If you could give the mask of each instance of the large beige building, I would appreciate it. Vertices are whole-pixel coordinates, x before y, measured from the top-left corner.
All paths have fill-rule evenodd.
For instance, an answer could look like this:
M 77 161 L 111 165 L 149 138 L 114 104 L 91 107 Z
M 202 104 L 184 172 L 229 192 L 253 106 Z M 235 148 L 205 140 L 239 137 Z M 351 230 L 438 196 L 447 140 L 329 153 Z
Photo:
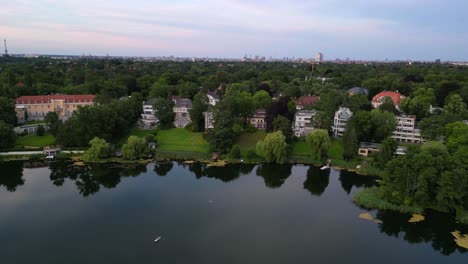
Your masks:
M 64 120 L 68 119 L 79 106 L 92 105 L 94 102 L 95 95 L 42 95 L 40 96 L 22 96 L 16 99 L 16 111 L 19 122 L 24 122 L 27 113 L 28 120 L 43 120 L 46 114 L 53 111 L 57 113 L 60 119 Z
M 391 137 L 398 141 L 402 142 L 413 143 L 423 143 L 423 140 L 420 133 L 420 130 L 416 128 L 416 116 L 407 116 L 401 115 L 403 116 L 396 116 L 397 126 Z

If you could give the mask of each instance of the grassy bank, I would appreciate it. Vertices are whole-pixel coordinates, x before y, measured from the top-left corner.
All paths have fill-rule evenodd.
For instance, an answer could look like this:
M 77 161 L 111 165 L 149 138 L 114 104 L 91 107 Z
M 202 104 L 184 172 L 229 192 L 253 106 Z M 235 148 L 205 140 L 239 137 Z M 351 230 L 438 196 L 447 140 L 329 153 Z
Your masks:
M 265 131 L 257 131 L 253 133 L 244 133 L 237 137 L 233 144 L 235 144 L 239 145 L 242 154 L 245 155 L 249 150 L 253 150 L 255 151 L 257 143 L 265 138 L 267 134 Z
M 50 134 L 46 134 L 42 136 L 32 135 L 28 135 L 16 138 L 16 144 L 14 144 L 18 147 L 42 147 L 46 146 L 53 145 L 55 144 L 56 140 L 54 136 Z
M 404 213 L 422 213 L 424 210 L 424 208 L 416 206 L 395 205 L 387 201 L 380 196 L 378 187 L 373 187 L 371 188 L 364 189 L 360 191 L 353 197 L 353 201 L 357 204 L 365 208 L 370 209 L 392 210 L 397 211 Z
M 157 134 L 158 145 L 158 149 L 162 151 L 186 152 L 203 153 L 209 153 L 209 146 L 208 142 L 204 139 L 202 133 L 193 133 L 186 129 L 180 128 L 175 128 L 167 130 L 159 130 Z

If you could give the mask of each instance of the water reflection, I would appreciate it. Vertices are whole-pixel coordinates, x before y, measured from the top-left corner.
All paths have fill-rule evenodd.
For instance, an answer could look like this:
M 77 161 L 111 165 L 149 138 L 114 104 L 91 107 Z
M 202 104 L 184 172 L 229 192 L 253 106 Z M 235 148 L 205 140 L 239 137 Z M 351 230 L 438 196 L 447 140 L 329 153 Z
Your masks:
M 171 162 L 156 162 L 154 166 L 154 173 L 155 171 L 157 175 L 161 176 L 165 176 L 171 171 L 173 167 L 173 163 Z
M 10 161 L 8 162 L 2 162 L 0 163 L 0 167 L 2 172 L 2 176 L 0 178 L 0 186 L 4 186 L 7 191 L 12 192 L 16 191 L 17 187 L 23 185 L 24 185 L 25 181 L 22 177 L 23 177 L 23 162 L 21 161 Z
M 266 164 L 258 165 L 256 175 L 262 177 L 265 182 L 265 186 L 272 188 L 277 188 L 281 187 L 286 180 L 291 174 L 292 164 L 285 164 L 281 165 L 277 164 L 271 164 L 270 163 Z
M 409 223 L 408 221 L 412 215 L 408 214 L 403 214 L 391 211 L 379 211 L 377 214 L 377 218 L 383 222 L 379 226 L 380 232 L 389 236 L 398 238 L 402 234 L 403 239 L 411 244 L 424 243 L 430 243 L 433 249 L 440 252 L 444 255 L 449 255 L 457 251 L 465 253 L 468 250 L 457 246 L 451 233 L 452 231 L 457 230 L 461 231 L 463 233 L 468 233 L 468 226 L 459 224 L 455 220 L 451 215 L 428 210 L 425 213 L 425 220 L 417 223 Z
M 312 195 L 314 195 L 318 196 L 322 195 L 328 186 L 329 184 L 329 180 L 330 170 L 322 170 L 318 167 L 311 166 L 307 171 L 307 177 L 303 185 L 304 189 L 308 190 Z
M 66 179 L 74 181 L 79 193 L 84 196 L 88 196 L 97 193 L 100 189 L 101 186 L 108 188 L 115 188 L 120 182 L 122 177 L 137 176 L 146 171 L 146 165 L 141 165 L 121 166 L 113 164 L 88 164 L 85 166 L 75 166 L 69 162 L 55 162 L 50 164 L 50 171 L 51 169 L 50 180 L 57 186 L 62 186 Z
M 364 187 L 366 188 L 376 186 L 377 184 L 375 180 L 376 180 L 376 178 L 371 176 L 366 176 L 360 175 L 356 173 L 347 171 L 340 171 L 339 179 L 341 183 L 342 188 L 349 194 L 351 191 L 353 187 L 359 188 Z
M 255 165 L 251 164 L 233 164 L 226 167 L 221 167 L 211 166 L 211 167 L 206 164 L 196 162 L 192 164 L 179 164 L 180 166 L 187 167 L 189 171 L 193 172 L 197 179 L 204 177 L 218 179 L 224 182 L 229 182 L 234 180 L 238 178 L 242 175 L 246 175 L 251 172 Z

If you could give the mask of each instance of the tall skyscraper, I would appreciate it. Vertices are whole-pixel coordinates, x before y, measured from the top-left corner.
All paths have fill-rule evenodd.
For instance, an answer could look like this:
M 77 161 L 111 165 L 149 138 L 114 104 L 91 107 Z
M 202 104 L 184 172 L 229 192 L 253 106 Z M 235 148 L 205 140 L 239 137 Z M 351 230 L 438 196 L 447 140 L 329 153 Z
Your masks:
M 319 63 L 323 62 L 323 54 L 319 52 L 315 55 L 315 62 Z

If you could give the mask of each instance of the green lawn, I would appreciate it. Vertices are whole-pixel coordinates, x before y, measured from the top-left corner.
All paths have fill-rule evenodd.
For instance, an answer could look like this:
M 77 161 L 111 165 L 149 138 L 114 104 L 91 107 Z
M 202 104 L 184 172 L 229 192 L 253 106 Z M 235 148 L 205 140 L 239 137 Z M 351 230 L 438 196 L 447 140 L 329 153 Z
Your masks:
M 264 131 L 257 131 L 253 133 L 244 133 L 238 137 L 237 138 L 234 143 L 235 144 L 239 145 L 240 148 L 242 153 L 246 153 L 249 149 L 253 149 L 255 150 L 257 142 L 264 139 L 267 133 Z
M 343 149 L 343 145 L 341 140 L 333 140 L 330 148 L 328 151 L 328 157 L 333 160 L 343 160 L 343 154 L 344 150 Z
M 309 145 L 305 142 L 293 142 L 292 144 L 290 156 L 305 156 L 310 157 L 311 153 L 311 150 Z
M 167 130 L 159 130 L 156 138 L 159 144 L 158 148 L 162 150 L 171 151 L 182 151 L 204 153 L 209 153 L 209 145 L 207 141 L 203 138 L 202 133 L 193 133 L 186 129 L 180 128 L 174 128 Z
M 44 136 L 28 135 L 20 137 L 17 138 L 16 142 L 16 146 L 22 147 L 26 146 L 37 147 L 42 147 L 52 145 L 54 145 L 56 140 L 54 136 L 50 134 L 45 134 Z

